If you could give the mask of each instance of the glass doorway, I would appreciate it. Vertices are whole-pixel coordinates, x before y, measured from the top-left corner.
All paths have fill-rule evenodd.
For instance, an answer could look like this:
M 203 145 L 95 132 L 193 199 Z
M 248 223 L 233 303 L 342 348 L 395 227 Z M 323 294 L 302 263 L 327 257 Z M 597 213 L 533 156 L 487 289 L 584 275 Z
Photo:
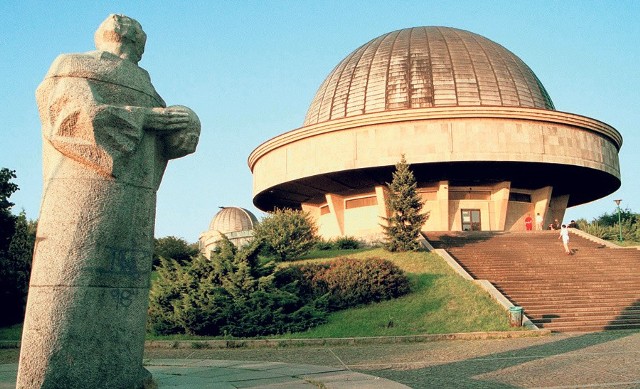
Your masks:
M 481 231 L 481 214 L 479 209 L 461 209 L 462 229 L 464 231 Z

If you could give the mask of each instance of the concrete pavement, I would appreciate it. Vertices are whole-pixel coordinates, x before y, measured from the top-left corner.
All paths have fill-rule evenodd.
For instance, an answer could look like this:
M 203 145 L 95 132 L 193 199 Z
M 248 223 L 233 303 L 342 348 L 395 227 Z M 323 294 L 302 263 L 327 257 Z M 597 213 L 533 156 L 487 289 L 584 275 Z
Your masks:
M 322 388 L 367 389 L 371 388 L 400 389 L 407 389 L 408 387 L 390 380 L 352 371 L 342 367 L 333 367 L 299 364 L 288 364 L 280 362 L 263 362 L 193 359 L 158 359 L 145 361 L 145 365 L 152 374 L 159 389 L 168 388 L 191 389 L 235 389 L 239 388 L 272 389 L 303 389 Z M 16 388 L 17 364 L 2 364 L 0 368 L 0 389 Z
M 640 330 L 621 330 L 593 333 L 553 334 L 548 336 L 488 339 L 441 340 L 412 343 L 392 343 L 336 345 L 317 347 L 299 347 L 215 349 L 147 349 L 147 356 L 151 358 L 169 357 L 178 358 L 207 358 L 223 360 L 268 361 L 294 364 L 299 363 L 338 367 L 391 380 L 415 389 L 432 388 L 564 388 L 640 388 Z M 379 389 L 385 386 L 372 386 Z
M 211 349 L 195 346 L 188 348 L 148 348 L 146 352 L 149 368 L 160 383 L 160 387 L 207 388 L 388 388 L 552 388 L 640 388 L 640 330 L 621 330 L 593 333 L 555 334 L 547 336 L 511 338 L 440 340 L 411 343 L 385 343 L 383 338 L 378 343 L 358 344 L 333 344 L 321 346 L 305 346 Z M 0 365 L 0 388 L 12 388 L 15 381 L 16 364 Z M 11 359 L 3 358 L 5 362 L 16 361 L 16 355 L 10 354 Z M 186 386 L 190 381 L 196 385 Z

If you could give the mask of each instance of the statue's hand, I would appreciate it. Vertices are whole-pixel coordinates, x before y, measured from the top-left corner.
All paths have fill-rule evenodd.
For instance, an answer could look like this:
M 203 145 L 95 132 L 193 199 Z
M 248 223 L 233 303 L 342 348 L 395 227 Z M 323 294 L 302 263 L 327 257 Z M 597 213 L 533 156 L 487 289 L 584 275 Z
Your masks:
M 201 129 L 201 123 L 196 113 L 188 107 L 177 105 L 175 105 L 167 108 L 173 109 L 176 112 L 183 113 L 188 115 L 189 121 L 185 128 L 180 130 L 169 133 L 164 133 L 162 137 L 164 146 L 164 153 L 166 158 L 171 159 L 178 158 L 194 152 L 197 145 Z
M 177 107 L 170 107 L 166 108 L 152 108 L 147 111 L 144 124 L 144 129 L 159 131 L 176 131 L 185 129 L 189 123 L 190 119 L 189 113 Z

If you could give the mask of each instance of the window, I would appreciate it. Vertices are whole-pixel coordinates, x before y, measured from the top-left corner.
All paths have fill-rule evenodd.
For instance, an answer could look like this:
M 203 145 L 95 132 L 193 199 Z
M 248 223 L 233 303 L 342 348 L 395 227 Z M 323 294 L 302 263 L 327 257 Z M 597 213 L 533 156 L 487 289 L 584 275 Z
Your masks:
M 490 200 L 491 191 L 449 191 L 449 200 Z
M 481 231 L 481 211 L 478 209 L 462 209 L 461 213 L 462 231 Z
M 369 206 L 373 206 L 377 205 L 377 200 L 376 196 L 370 196 L 368 197 L 364 197 L 346 200 L 345 203 L 345 209 L 350 209 Z
M 514 192 L 510 192 L 509 197 L 509 201 L 531 203 L 531 195 L 529 194 Z

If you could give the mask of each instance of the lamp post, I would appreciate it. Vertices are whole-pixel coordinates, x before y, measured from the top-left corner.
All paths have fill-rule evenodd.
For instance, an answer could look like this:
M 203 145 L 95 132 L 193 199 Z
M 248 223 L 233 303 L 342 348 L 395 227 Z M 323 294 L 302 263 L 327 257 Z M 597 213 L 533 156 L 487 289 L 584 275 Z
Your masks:
M 618 219 L 619 229 L 619 241 L 623 241 L 622 232 L 621 220 L 621 216 L 620 201 L 621 203 L 622 199 L 616 199 L 618 200 L 614 200 L 617 206 Z

